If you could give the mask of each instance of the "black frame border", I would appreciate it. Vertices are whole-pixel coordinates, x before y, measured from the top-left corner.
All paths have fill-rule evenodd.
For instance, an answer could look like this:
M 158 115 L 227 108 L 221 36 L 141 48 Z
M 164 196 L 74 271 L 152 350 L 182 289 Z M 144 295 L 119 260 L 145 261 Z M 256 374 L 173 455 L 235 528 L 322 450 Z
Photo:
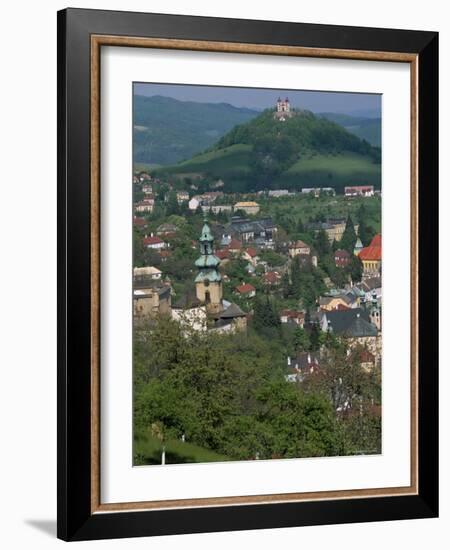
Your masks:
M 58 208 L 58 460 L 58 511 L 57 536 L 65 541 L 221 531 L 437 517 L 438 513 L 438 33 L 432 32 L 186 16 L 78 9 L 69 8 L 58 12 Z M 418 55 L 418 227 L 419 255 L 418 317 L 419 353 L 418 385 L 419 391 L 418 442 L 419 491 L 418 495 L 174 509 L 91 514 L 91 392 L 90 261 L 90 38 L 92 34 L 196 40 L 355 50 L 411 53 Z

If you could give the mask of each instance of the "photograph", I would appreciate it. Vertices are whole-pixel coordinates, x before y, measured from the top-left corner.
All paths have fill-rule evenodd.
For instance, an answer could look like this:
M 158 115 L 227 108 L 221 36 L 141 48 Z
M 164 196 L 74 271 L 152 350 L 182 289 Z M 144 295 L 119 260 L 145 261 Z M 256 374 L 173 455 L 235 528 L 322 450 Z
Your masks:
M 395 185 L 395 181 L 382 182 L 382 94 L 313 90 L 281 89 L 133 82 L 132 148 L 134 164 L 128 185 L 132 186 L 132 269 L 129 274 L 133 291 L 133 466 L 167 466 L 187 463 L 295 459 L 382 454 L 382 186 Z

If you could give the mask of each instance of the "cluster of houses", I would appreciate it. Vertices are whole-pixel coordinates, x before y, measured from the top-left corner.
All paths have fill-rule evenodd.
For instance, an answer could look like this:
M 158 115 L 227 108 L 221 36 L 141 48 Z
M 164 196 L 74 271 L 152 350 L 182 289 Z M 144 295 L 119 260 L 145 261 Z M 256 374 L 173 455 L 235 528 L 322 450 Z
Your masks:
M 252 200 L 244 200 L 238 201 L 233 204 L 222 204 L 217 199 L 224 197 L 224 191 L 215 190 L 193 195 L 188 190 L 177 190 L 176 195 L 177 202 L 181 205 L 185 203 L 192 212 L 200 208 L 203 212 L 217 214 L 224 212 L 230 214 L 239 212 L 254 216 L 260 212 L 260 205 Z M 158 178 L 154 178 L 144 171 L 134 175 L 133 183 L 138 185 L 144 196 L 140 201 L 135 202 L 134 209 L 136 214 L 152 213 L 155 206 L 154 186 L 162 183 Z M 370 197 L 379 192 L 371 184 L 361 186 L 349 186 L 344 188 L 344 195 L 349 198 L 356 197 Z M 272 199 L 296 196 L 296 192 L 285 189 L 272 189 L 274 190 L 259 191 L 257 195 L 265 195 Z M 302 188 L 299 194 L 310 194 L 318 198 L 321 194 L 335 195 L 336 191 L 332 188 Z M 339 232 L 338 228 L 327 227 L 322 227 L 329 233 L 336 232 L 339 238 Z M 219 190 L 225 184 L 219 179 L 212 187 Z M 192 183 L 191 188 L 195 190 L 197 186 Z M 165 183 L 172 189 L 172 185 Z M 334 226 L 339 224 L 330 224 Z
M 247 324 L 247 314 L 236 304 L 223 299 L 223 276 L 219 269 L 220 260 L 214 253 L 214 237 L 207 222 L 205 220 L 198 243 L 199 249 L 199 256 L 195 263 L 197 274 L 194 281 L 195 285 L 195 293 L 188 292 L 178 297 L 176 302 L 172 304 L 172 290 L 170 282 L 162 280 L 161 271 L 153 267 L 134 268 L 133 277 L 133 298 L 134 318 L 135 322 L 147 322 L 157 317 L 164 316 L 170 317 L 179 322 L 188 330 L 230 332 L 246 330 Z
M 214 204 L 214 203 L 218 197 L 223 196 L 223 192 L 217 191 L 211 191 L 213 192 L 208 192 L 201 195 L 197 195 L 188 200 L 188 206 L 191 211 L 195 211 L 199 208 L 205 213 L 211 212 L 214 214 L 218 214 L 223 212 L 228 213 L 239 212 L 243 212 L 248 215 L 257 215 L 260 210 L 260 206 L 257 202 L 251 201 L 239 201 L 234 204 Z
M 301 265 L 318 266 L 316 251 L 304 241 L 296 240 L 280 243 L 278 238 L 278 229 L 271 217 L 258 216 L 260 208 L 257 202 L 243 201 L 232 204 L 218 204 L 224 192 L 216 190 L 191 197 L 187 191 L 178 191 L 176 196 L 179 203 L 187 203 L 189 209 L 215 213 L 226 212 L 234 214 L 224 226 L 216 222 L 212 227 L 205 221 L 200 237 L 192 246 L 199 248 L 200 254 L 195 263 L 197 274 L 194 281 L 195 292 L 175 296 L 171 283 L 163 274 L 164 269 L 151 266 L 135 268 L 133 274 L 133 304 L 135 322 L 140 322 L 161 316 L 168 316 L 195 330 L 211 330 L 221 332 L 245 331 L 253 312 L 252 303 L 261 284 L 253 284 L 257 276 L 264 288 L 275 293 L 285 273 L 289 273 L 291 262 L 298 258 Z M 365 248 L 358 237 L 353 254 L 341 248 L 334 251 L 334 263 L 337 268 L 347 268 L 354 254 L 360 258 L 363 270 L 362 283 L 349 284 L 342 288 L 331 288 L 319 298 L 315 310 L 283 309 L 278 312 L 280 323 L 310 330 L 314 324 L 319 330 L 347 339 L 350 349 L 357 344 L 362 345 L 364 352 L 361 362 L 363 368 L 370 370 L 381 363 L 382 301 L 382 239 L 378 233 Z M 171 239 L 179 230 L 175 224 L 163 223 L 152 233 L 146 234 L 147 220 L 144 214 L 152 212 L 155 204 L 154 181 L 144 175 L 135 176 L 135 183 L 139 183 L 144 197 L 134 205 L 135 213 L 133 222 L 143 236 L 142 244 L 158 253 L 163 261 L 171 254 Z M 287 358 L 286 381 L 297 382 L 303 380 L 307 374 L 320 372 L 321 351 L 316 353 L 303 352 Z M 246 261 L 248 277 L 233 289 L 238 305 L 223 298 L 223 284 L 229 280 L 220 268 L 236 257 Z M 330 218 L 323 222 L 306 224 L 309 231 L 325 231 L 330 242 L 340 242 L 346 227 L 346 218 Z M 274 268 L 260 257 L 263 250 L 275 250 L 286 258 L 285 265 Z M 372 196 L 375 192 L 373 186 L 345 187 L 345 196 Z M 290 196 L 289 190 L 270 190 L 267 195 L 275 198 Z M 316 194 L 317 190 L 310 188 L 301 192 Z

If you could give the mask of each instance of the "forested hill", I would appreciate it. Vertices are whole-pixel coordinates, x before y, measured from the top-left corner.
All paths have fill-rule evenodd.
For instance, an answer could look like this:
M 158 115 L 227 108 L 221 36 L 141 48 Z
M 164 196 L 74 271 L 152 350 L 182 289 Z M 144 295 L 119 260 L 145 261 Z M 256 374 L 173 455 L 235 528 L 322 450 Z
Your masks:
M 236 125 L 245 122 L 258 115 L 258 111 L 246 108 L 239 108 L 226 103 L 204 103 L 189 101 L 180 101 L 169 97 L 159 96 L 145 96 L 135 95 L 133 109 L 134 131 L 134 162 L 160 165 L 177 163 L 182 160 L 187 159 L 211 146 L 224 134 Z
M 228 190 L 244 192 L 269 188 L 284 187 L 292 189 L 303 187 L 333 187 L 340 190 L 346 185 L 361 185 L 370 184 L 380 188 L 381 180 L 381 151 L 348 131 L 337 123 L 316 115 L 309 111 L 295 111 L 295 115 L 283 121 L 274 118 L 274 110 L 268 109 L 245 123 L 237 125 L 218 140 L 216 144 L 188 161 L 165 169 L 170 173 L 199 173 L 222 178 L 228 185 Z
M 379 150 L 370 145 L 367 141 L 362 140 L 348 131 L 340 125 L 323 117 L 317 116 L 309 111 L 296 111 L 294 116 L 282 122 L 273 119 L 273 110 L 269 109 L 247 123 L 236 126 L 219 140 L 214 149 L 220 149 L 237 144 L 248 144 L 254 147 L 255 152 L 260 152 L 265 156 L 270 156 L 285 164 L 293 163 L 305 151 L 320 153 L 330 153 L 353 152 L 372 157 L 375 161 L 379 161 Z

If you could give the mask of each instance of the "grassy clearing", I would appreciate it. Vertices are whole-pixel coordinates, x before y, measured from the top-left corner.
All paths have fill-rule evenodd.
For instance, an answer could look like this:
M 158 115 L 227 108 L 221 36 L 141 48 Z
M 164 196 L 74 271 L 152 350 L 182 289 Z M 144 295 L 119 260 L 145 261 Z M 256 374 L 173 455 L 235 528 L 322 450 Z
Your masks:
M 196 156 L 189 160 L 180 163 L 176 165 L 162 168 L 162 170 L 173 173 L 186 172 L 208 172 L 218 176 L 231 173 L 248 173 L 249 158 L 252 147 L 248 145 L 241 144 L 237 144 L 221 150 L 207 152 Z
M 218 462 L 229 461 L 230 458 L 196 445 L 178 440 L 169 440 L 165 442 L 166 452 L 166 464 L 195 463 Z M 134 465 L 144 465 L 161 464 L 161 460 L 162 446 L 160 441 L 155 437 L 142 433 L 137 433 L 134 442 Z
M 331 171 L 342 176 L 350 176 L 355 173 L 364 172 L 371 173 L 375 175 L 380 172 L 380 165 L 374 164 L 370 158 L 354 153 L 347 152 L 337 155 L 318 155 L 308 158 L 303 158 L 297 161 L 286 173 L 289 174 L 300 174 L 313 171 Z
M 316 154 L 315 156 L 302 158 L 277 178 L 276 185 L 282 187 L 288 187 L 292 189 L 299 189 L 303 187 L 332 187 L 341 193 L 346 185 L 373 185 L 379 189 L 381 182 L 381 165 L 373 163 L 370 158 L 354 153 L 345 152 L 337 155 L 322 155 Z

